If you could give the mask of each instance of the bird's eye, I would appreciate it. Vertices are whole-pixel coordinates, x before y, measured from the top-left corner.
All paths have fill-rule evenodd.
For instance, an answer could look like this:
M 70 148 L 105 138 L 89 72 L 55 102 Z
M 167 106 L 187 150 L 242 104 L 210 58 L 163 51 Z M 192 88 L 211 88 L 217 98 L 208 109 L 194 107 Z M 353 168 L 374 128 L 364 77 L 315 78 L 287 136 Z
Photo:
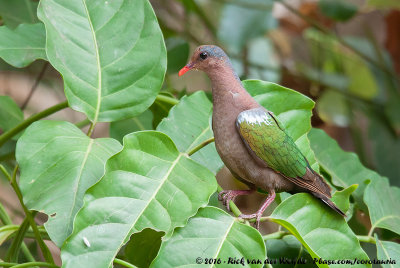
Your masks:
M 209 55 L 205 52 L 203 52 L 199 54 L 199 57 L 203 60 L 205 60 L 208 56 Z

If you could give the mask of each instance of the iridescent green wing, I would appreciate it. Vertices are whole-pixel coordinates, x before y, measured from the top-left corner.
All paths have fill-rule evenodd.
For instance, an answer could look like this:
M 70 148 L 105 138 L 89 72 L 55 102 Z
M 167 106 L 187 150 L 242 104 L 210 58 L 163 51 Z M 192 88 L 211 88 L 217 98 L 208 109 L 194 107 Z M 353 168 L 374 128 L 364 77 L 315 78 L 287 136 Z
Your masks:
M 277 119 L 273 114 L 261 107 L 255 109 L 247 110 L 240 113 L 237 118 L 236 124 L 241 137 L 249 149 L 254 152 L 256 156 L 262 160 L 271 168 L 287 177 L 294 178 L 305 176 L 306 171 L 309 166 L 307 161 L 292 139 L 287 133 Z

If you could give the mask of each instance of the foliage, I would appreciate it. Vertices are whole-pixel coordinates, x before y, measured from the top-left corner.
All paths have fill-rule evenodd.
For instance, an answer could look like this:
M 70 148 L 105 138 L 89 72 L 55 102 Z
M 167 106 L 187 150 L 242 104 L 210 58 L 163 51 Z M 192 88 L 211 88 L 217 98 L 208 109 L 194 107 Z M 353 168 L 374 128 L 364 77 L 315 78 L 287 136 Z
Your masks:
M 333 200 L 346 214 L 348 218 L 342 218 L 308 193 L 293 194 L 277 204 L 271 215 L 261 218 L 280 227 L 278 232 L 263 235 L 239 217 L 241 210 L 232 202 L 232 214 L 212 206 L 216 192 L 222 191 L 215 178 L 223 164 L 215 148 L 211 123 L 212 103 L 203 90 L 188 95 L 186 90 L 178 90 L 173 81 L 177 71 L 185 64 L 189 56 L 189 46 L 199 37 L 191 33 L 189 18 L 183 33 L 170 28 L 147 0 L 83 1 L 72 0 L 0 1 L 0 58 L 15 68 L 23 68 L 37 60 L 48 62 L 62 76 L 66 101 L 24 119 L 24 112 L 10 96 L 0 96 L 0 172 L 8 180 L 24 212 L 24 221 L 16 226 L 0 202 L 0 259 L 0 266 L 9 267 L 15 265 L 57 267 L 45 240 L 52 240 L 61 251 L 62 267 L 111 267 L 115 265 L 130 267 L 171 267 L 200 265 L 224 267 L 233 262 L 249 267 L 282 267 L 282 263 L 272 261 L 283 257 L 292 263 L 307 260 L 307 267 L 340 267 L 323 260 L 359 260 L 355 267 L 369 267 L 375 254 L 381 259 L 400 259 L 399 245 L 396 241 L 400 235 L 400 190 L 395 185 L 396 167 L 389 167 L 381 161 L 376 161 L 379 172 L 388 167 L 395 170 L 385 173 L 389 179 L 366 167 L 365 155 L 346 152 L 322 130 L 311 127 L 311 117 L 315 103 L 310 97 L 276 83 L 283 77 L 273 43 L 274 37 L 264 35 L 272 33 L 279 23 L 271 16 L 273 1 L 221 1 L 219 23 L 213 23 L 197 1 L 177 1 L 188 15 L 193 16 L 205 27 L 214 41 L 225 46 L 241 76 L 268 80 L 244 80 L 243 85 L 258 102 L 277 116 L 314 169 L 324 175 L 333 190 Z M 398 103 L 397 81 L 392 76 L 392 66 L 387 53 L 376 48 L 372 39 L 339 38 L 314 21 L 315 30 L 307 30 L 304 35 L 310 49 L 312 64 L 296 64 L 295 74 L 325 87 L 317 102 L 318 112 L 323 120 L 335 125 L 355 127 L 354 110 L 368 116 L 368 128 L 379 124 L 379 130 L 371 129 L 368 134 L 375 137 L 372 149 L 383 158 L 382 143 L 390 158 L 398 146 L 398 115 L 393 115 Z M 356 15 L 357 7 L 342 1 L 321 0 L 318 7 L 325 16 L 338 21 L 350 20 Z M 87 120 L 74 124 L 66 120 L 40 120 L 67 107 L 83 113 Z M 109 137 L 91 138 L 98 122 L 110 122 Z M 31 236 L 38 244 L 42 255 L 33 253 L 23 240 Z M 34 219 L 38 211 L 46 214 L 48 219 L 44 226 L 38 226 Z M 364 243 L 375 244 L 372 254 L 363 248 Z M 81 129 L 87 124 L 91 124 L 86 135 Z M 321 56 L 318 49 L 322 44 L 326 50 Z M 273 263 L 263 263 L 268 257 Z M 369 228 L 368 234 L 363 233 L 365 227 Z

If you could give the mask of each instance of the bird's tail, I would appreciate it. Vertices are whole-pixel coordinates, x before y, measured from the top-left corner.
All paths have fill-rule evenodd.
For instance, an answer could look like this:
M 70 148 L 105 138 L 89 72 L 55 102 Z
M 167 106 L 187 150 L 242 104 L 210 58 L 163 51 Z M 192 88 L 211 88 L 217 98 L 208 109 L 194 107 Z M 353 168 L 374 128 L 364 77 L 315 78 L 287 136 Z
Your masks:
M 312 193 L 314 196 L 318 198 L 322 201 L 332 209 L 342 216 L 345 217 L 346 217 L 346 214 L 341 210 L 326 196 L 322 195 L 318 193 Z

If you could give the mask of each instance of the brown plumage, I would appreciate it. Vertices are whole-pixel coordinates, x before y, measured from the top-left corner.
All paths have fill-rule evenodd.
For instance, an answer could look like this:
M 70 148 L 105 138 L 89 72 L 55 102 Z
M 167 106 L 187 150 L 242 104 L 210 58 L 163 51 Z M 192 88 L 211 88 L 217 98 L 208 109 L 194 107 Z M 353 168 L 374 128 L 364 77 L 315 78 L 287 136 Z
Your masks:
M 293 141 L 279 123 L 277 119 L 271 112 L 267 111 L 255 101 L 243 87 L 241 82 L 235 73 L 226 54 L 218 46 L 201 46 L 196 49 L 190 61 L 178 74 L 182 75 L 190 69 L 196 69 L 204 71 L 212 81 L 213 108 L 212 123 L 216 148 L 222 160 L 235 177 L 248 183 L 251 189 L 247 191 L 222 191 L 219 196 L 226 206 L 238 195 L 249 194 L 257 187 L 267 191 L 269 195 L 262 207 L 255 214 L 247 215 L 241 215 L 242 218 L 256 218 L 258 222 L 263 212 L 275 197 L 275 191 L 298 192 L 308 192 L 314 195 L 340 214 L 345 215 L 331 200 L 331 189 L 321 176 L 312 169 Z M 278 140 L 283 143 L 282 150 L 288 150 L 290 158 L 280 162 L 270 158 L 281 148 L 275 144 Z M 269 140 L 269 133 L 276 134 L 277 139 L 273 141 Z M 291 162 L 293 166 L 283 166 L 281 162 Z

